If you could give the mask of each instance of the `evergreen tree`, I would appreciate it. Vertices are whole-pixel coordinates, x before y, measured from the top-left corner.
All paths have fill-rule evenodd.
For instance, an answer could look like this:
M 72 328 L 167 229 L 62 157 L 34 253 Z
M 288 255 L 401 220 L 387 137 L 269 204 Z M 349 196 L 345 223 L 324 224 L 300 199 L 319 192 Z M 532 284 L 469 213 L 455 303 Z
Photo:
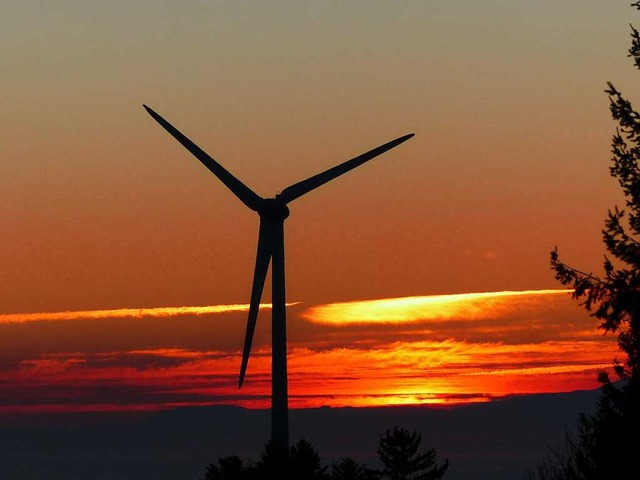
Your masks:
M 608 83 L 607 93 L 609 97 L 611 114 L 618 126 L 612 140 L 612 159 L 610 173 L 618 182 L 625 196 L 625 209 L 615 207 L 607 216 L 602 234 L 604 243 L 609 256 L 605 256 L 602 276 L 589 274 L 571 267 L 560 261 L 557 249 L 551 253 L 551 265 L 558 280 L 574 289 L 573 295 L 599 322 L 599 327 L 607 333 L 617 334 L 619 348 L 625 356 L 622 360 L 614 359 L 613 370 L 619 382 L 614 383 L 606 372 L 602 371 L 598 376 L 602 391 L 595 413 L 579 417 L 577 435 L 566 445 L 568 452 L 559 468 L 570 476 L 544 477 L 549 478 L 587 479 L 630 478 L 626 472 L 637 471 L 638 461 L 635 456 L 640 449 L 640 328 L 640 114 L 612 83 Z M 640 69 L 640 33 L 632 26 L 632 43 L 628 54 L 634 61 L 636 68 Z M 640 1 L 631 5 L 640 10 Z
M 256 465 L 256 470 L 258 478 L 263 479 L 290 479 L 290 457 L 288 449 L 282 446 L 280 442 L 270 440 L 265 444 L 263 452 L 260 459 Z
M 217 465 L 212 463 L 208 465 L 203 480 L 249 480 L 254 478 L 252 475 L 253 472 L 251 467 L 245 466 L 242 460 L 237 456 L 233 455 L 233 456 L 222 457 L 218 458 Z
M 386 479 L 393 480 L 436 480 L 443 477 L 448 467 L 448 459 L 439 467 L 435 465 L 436 455 L 435 449 L 431 449 L 424 453 L 419 453 L 421 435 L 417 431 L 411 432 L 402 428 L 395 427 L 391 430 L 387 429 L 380 438 L 377 451 L 383 466 L 382 476 Z
M 378 480 L 380 477 L 380 473 L 375 470 L 368 469 L 365 465 L 359 464 L 351 457 L 343 457 L 338 464 L 332 464 L 331 480 Z
M 320 480 L 328 478 L 326 474 L 326 468 L 322 466 L 320 458 L 318 454 L 310 443 L 307 440 L 303 439 L 290 448 L 290 460 L 289 458 L 291 477 L 294 480 Z
M 287 450 L 279 442 L 271 441 L 266 443 L 260 459 L 251 473 L 256 475 L 257 479 L 300 480 L 327 480 L 328 476 L 319 456 L 311 444 L 307 440 L 303 439 Z

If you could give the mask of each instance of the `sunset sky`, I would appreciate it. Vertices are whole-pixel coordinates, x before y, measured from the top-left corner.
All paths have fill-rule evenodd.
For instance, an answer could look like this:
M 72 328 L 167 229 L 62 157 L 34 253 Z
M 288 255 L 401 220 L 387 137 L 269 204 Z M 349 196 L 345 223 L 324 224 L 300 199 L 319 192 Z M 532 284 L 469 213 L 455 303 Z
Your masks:
M 143 111 L 142 103 L 150 105 L 260 195 L 270 197 L 287 186 L 408 132 L 417 136 L 366 165 L 292 203 L 286 231 L 290 399 L 291 407 L 482 401 L 505 395 L 595 388 L 595 370 L 610 365 L 618 349 L 552 276 L 548 253 L 557 245 L 563 260 L 583 270 L 599 272 L 603 251 L 600 232 L 607 210 L 623 201 L 614 180 L 609 177 L 610 138 L 615 129 L 603 90 L 608 80 L 633 100 L 640 93 L 633 64 L 627 57 L 630 22 L 640 23 L 628 0 L 528 1 L 491 0 L 363 2 L 153 0 L 97 2 L 93 0 L 5 1 L 0 7 L 0 60 L 2 67 L 0 201 L 0 413 L 91 410 L 153 410 L 175 406 L 226 403 L 255 407 L 269 407 L 269 305 L 262 309 L 245 385 L 236 389 L 258 230 L 258 218 Z M 263 303 L 271 301 L 268 281 Z

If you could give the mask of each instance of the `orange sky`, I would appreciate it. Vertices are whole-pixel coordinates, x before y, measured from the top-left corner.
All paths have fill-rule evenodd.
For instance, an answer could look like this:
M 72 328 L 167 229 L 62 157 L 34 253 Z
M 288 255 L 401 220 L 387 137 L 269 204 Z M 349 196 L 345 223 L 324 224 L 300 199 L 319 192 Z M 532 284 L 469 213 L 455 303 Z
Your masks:
M 513 292 L 491 292 L 376 300 L 348 304 L 290 305 L 289 368 L 291 407 L 394 405 L 410 403 L 452 403 L 485 401 L 507 395 L 595 388 L 596 370 L 609 367 L 617 352 L 615 337 L 603 336 L 573 302 L 568 291 L 557 290 Z M 123 315 L 123 310 L 88 312 L 49 312 L 0 316 L 4 382 L 0 397 L 0 414 L 36 411 L 154 410 L 181 405 L 220 403 L 268 408 L 270 385 L 269 309 L 263 309 L 246 383 L 242 390 L 236 389 L 245 312 L 243 306 L 159 308 Z M 324 316 L 330 310 L 332 319 L 345 319 L 327 322 Z M 369 313 L 353 316 L 350 310 Z M 460 315 L 466 306 L 470 315 Z M 381 308 L 385 315 L 375 315 Z
M 9 3 L 0 7 L 0 44 L 3 72 L 0 213 L 0 381 L 3 386 L 0 409 L 29 409 L 31 405 L 97 405 L 154 408 L 163 405 L 219 401 L 265 406 L 267 310 L 262 315 L 247 389 L 235 390 L 239 346 L 244 333 L 244 311 L 167 315 L 154 308 L 241 305 L 248 303 L 259 220 L 143 111 L 143 102 L 157 110 L 260 195 L 270 196 L 291 184 L 403 134 L 416 132 L 412 140 L 292 204 L 286 227 L 287 291 L 291 306 L 290 338 L 292 406 L 430 401 L 434 394 L 461 398 L 594 387 L 594 368 L 609 364 L 616 351 L 612 338 L 602 338 L 593 321 L 564 295 L 539 293 L 480 299 L 451 297 L 456 314 L 413 321 L 415 308 L 398 324 L 346 323 L 349 303 L 492 292 L 531 292 L 560 288 L 549 268 L 549 252 L 557 245 L 565 262 L 597 273 L 604 252 L 599 232 L 608 209 L 622 202 L 616 184 L 608 175 L 609 143 L 614 129 L 603 90 L 609 80 L 632 98 L 638 93 L 636 72 L 626 56 L 635 11 L 625 2 L 507 2 L 498 0 L 447 2 L 212 2 L 188 1 Z M 155 311 L 159 316 L 106 313 L 98 320 L 93 313 L 125 309 Z M 338 326 L 318 321 L 318 314 L 338 311 L 345 315 Z M 16 315 L 53 313 L 48 319 L 17 322 Z M 439 365 L 433 355 L 452 360 Z

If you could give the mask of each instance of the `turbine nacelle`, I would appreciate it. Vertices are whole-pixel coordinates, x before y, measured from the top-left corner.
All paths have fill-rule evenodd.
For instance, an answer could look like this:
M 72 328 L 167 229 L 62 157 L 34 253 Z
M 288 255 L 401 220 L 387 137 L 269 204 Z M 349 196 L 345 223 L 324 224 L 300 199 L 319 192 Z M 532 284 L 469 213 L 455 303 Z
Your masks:
M 261 221 L 274 222 L 284 222 L 285 219 L 289 217 L 290 211 L 285 202 L 281 199 L 279 194 L 272 198 L 266 198 L 261 201 L 257 211 L 260 217 Z

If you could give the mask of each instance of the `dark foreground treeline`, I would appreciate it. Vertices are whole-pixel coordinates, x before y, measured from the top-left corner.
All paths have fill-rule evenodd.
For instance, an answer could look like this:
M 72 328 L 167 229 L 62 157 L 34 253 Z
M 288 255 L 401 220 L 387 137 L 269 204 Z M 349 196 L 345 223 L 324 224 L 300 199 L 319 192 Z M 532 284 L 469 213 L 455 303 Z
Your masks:
M 303 439 L 288 449 L 273 441 L 266 444 L 259 460 L 255 461 L 242 459 L 237 456 L 229 456 L 218 458 L 217 463 L 209 464 L 201 480 L 254 480 L 271 479 L 294 480 L 401 480 L 412 479 L 437 480 L 443 477 L 448 468 L 448 459 L 438 466 L 436 460 L 436 450 L 432 448 L 424 452 L 420 451 L 421 435 L 416 431 L 411 432 L 405 429 L 396 427 L 381 434 L 377 448 L 378 456 L 383 468 L 379 470 L 369 468 L 349 457 L 343 457 L 339 462 L 332 464 L 330 468 L 324 466 L 317 452 L 309 442 Z

